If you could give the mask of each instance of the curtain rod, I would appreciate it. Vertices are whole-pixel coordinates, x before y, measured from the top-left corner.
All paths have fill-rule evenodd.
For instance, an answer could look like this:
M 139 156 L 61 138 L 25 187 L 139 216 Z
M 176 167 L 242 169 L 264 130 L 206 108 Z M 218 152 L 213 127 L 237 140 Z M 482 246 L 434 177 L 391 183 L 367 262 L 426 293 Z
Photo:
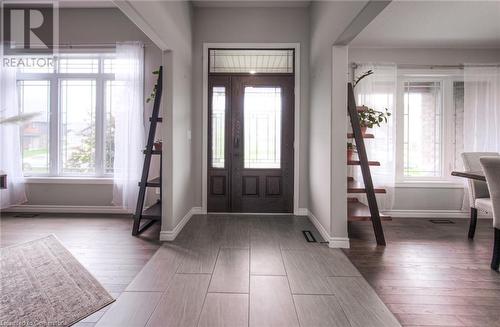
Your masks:
M 415 68 L 438 69 L 463 69 L 467 66 L 472 67 L 500 67 L 500 63 L 498 64 L 468 64 L 450 65 L 446 65 L 418 64 L 397 64 L 395 65 L 399 68 L 408 69 Z M 358 67 L 359 63 L 352 62 L 354 63 L 351 64 L 351 68 L 355 69 Z M 379 64 L 383 65 L 383 62 Z M 390 63 L 386 63 L 384 64 L 388 64 Z
M 87 47 L 102 48 L 116 48 L 116 42 L 114 43 L 69 43 L 47 44 L 36 44 L 30 43 L 24 45 L 35 46 L 49 46 L 61 48 L 83 48 Z M 144 48 L 148 46 L 150 46 L 146 44 L 142 44 L 143 49 Z

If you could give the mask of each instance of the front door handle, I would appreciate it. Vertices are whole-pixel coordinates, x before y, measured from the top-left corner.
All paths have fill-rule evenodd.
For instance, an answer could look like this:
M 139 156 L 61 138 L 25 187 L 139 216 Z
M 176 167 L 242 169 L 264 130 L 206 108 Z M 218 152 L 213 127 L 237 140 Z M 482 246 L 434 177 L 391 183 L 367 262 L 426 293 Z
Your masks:
M 235 148 L 239 148 L 239 137 L 235 137 L 233 143 Z

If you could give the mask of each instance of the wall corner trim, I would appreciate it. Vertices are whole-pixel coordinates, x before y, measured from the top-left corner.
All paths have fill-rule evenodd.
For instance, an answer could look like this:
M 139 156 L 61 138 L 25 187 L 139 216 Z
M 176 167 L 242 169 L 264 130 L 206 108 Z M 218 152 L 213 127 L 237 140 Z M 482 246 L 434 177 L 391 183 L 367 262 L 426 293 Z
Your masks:
M 347 237 L 331 237 L 327 231 L 321 224 L 317 218 L 316 218 L 312 212 L 307 209 L 303 209 L 307 211 L 307 215 L 308 217 L 322 236 L 324 240 L 328 242 L 328 246 L 331 248 L 349 248 L 350 246 L 349 238 Z
M 199 214 L 203 214 L 203 211 L 201 207 L 194 207 L 190 209 L 173 230 L 169 231 L 161 231 L 160 234 L 160 241 L 166 241 L 170 242 L 175 240 L 178 235 L 193 216 Z

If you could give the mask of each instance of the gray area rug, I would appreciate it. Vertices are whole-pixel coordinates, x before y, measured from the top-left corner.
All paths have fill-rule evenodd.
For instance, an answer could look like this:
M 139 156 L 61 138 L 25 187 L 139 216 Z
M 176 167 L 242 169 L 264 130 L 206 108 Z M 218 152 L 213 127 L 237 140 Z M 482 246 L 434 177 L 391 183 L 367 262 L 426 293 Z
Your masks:
M 53 234 L 40 239 L 29 242 L 0 249 L 0 326 L 69 326 L 95 312 L 114 301 L 110 294 L 103 287 L 76 259 L 59 241 Z

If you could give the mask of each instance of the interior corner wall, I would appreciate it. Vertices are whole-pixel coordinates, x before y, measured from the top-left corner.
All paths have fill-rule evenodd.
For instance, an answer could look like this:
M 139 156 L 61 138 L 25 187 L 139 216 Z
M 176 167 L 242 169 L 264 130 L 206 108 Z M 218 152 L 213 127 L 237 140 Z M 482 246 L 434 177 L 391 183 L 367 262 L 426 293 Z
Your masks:
M 309 143 L 309 211 L 332 237 L 344 237 L 348 235 L 332 235 L 332 221 L 340 216 L 334 215 L 335 210 L 344 210 L 340 208 L 332 207 L 332 198 L 334 190 L 331 185 L 332 177 L 332 166 L 337 165 L 345 166 L 345 148 L 339 154 L 332 152 L 332 123 L 338 122 L 345 125 L 346 121 L 345 111 L 340 117 L 332 117 L 332 47 L 337 37 L 364 6 L 366 1 L 346 2 L 335 2 L 319 1 L 311 3 L 310 10 L 310 41 L 311 45 L 310 56 L 310 110 Z M 341 230 L 340 225 L 348 225 L 344 217 L 345 221 L 335 222 L 336 230 Z
M 165 125 L 162 131 L 163 139 L 166 144 L 162 161 L 163 176 L 162 213 L 162 231 L 173 231 L 194 206 L 192 177 L 193 173 L 192 143 L 191 139 L 192 127 L 192 9 L 190 1 L 153 1 L 137 2 L 128 2 L 133 9 L 142 19 L 140 24 L 147 24 L 147 28 L 152 30 L 163 46 L 164 84 L 164 97 L 162 105 L 163 123 Z
M 145 45 L 145 95 L 148 95 L 156 81 L 156 77 L 151 74 L 161 63 L 161 50 L 117 8 L 60 8 L 59 13 L 59 23 L 60 43 L 65 44 L 69 43 L 78 44 L 91 44 L 112 43 L 120 41 L 142 41 Z M 52 183 L 26 183 L 27 205 L 66 206 L 111 206 L 113 188 L 113 184 L 96 184 L 88 183 L 84 184 Z M 151 108 L 146 107 L 145 114 L 145 122 L 147 122 L 148 112 Z M 155 167 L 160 166 L 156 162 Z
M 434 48 L 371 48 L 351 47 L 349 50 L 349 62 L 366 63 L 370 62 L 375 63 L 394 63 L 400 65 L 408 64 L 415 65 L 457 65 L 467 63 L 493 63 L 498 62 L 500 55 L 500 49 L 486 49 Z M 437 212 L 442 211 L 447 213 L 454 212 L 458 214 L 462 209 L 464 191 L 462 187 L 446 187 L 448 186 L 427 188 L 412 186 L 414 187 L 396 187 L 394 194 L 394 205 L 393 210 L 400 211 L 430 211 Z
M 193 47 L 194 51 L 193 58 L 193 147 L 194 151 L 193 155 L 195 167 L 193 171 L 194 197 L 197 207 L 202 205 L 202 169 L 206 168 L 202 167 L 203 95 L 203 43 L 300 43 L 300 114 L 301 118 L 300 133 L 300 140 L 294 140 L 300 150 L 299 208 L 308 208 L 308 153 L 309 100 L 309 8 L 209 8 L 195 7 L 193 18 Z
M 347 225 L 347 161 L 346 144 L 347 126 L 346 122 L 347 110 L 347 86 L 349 73 L 348 70 L 348 46 L 333 46 L 332 53 L 332 74 L 331 141 L 331 159 L 332 163 L 331 172 L 331 219 L 330 234 L 331 238 L 329 242 L 329 247 L 349 247 Z

